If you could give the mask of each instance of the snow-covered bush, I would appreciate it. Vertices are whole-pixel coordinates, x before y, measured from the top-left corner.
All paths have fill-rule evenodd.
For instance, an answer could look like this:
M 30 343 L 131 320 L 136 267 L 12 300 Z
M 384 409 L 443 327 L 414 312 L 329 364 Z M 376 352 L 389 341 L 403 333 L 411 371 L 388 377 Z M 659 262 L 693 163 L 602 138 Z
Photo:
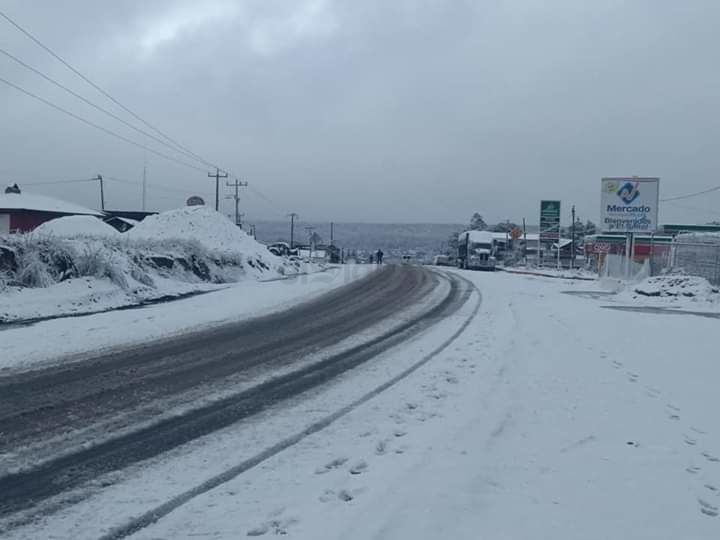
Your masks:
M 15 275 L 15 279 L 18 283 L 27 287 L 46 287 L 58 281 L 51 270 L 58 270 L 47 263 L 43 258 L 40 250 L 30 249 L 26 249 L 21 251 L 17 260 L 17 269 Z
M 10 277 L 8 273 L 4 270 L 0 270 L 0 292 L 4 291 L 8 286 L 10 281 Z
M 106 224 L 94 218 L 72 216 L 47 222 L 34 233 L 4 236 L 0 248 L 0 271 L 5 272 L 3 282 L 25 287 L 46 287 L 72 278 L 90 277 L 109 280 L 125 291 L 134 292 L 144 288 L 155 288 L 157 280 L 166 279 L 189 283 L 226 283 L 248 278 L 258 279 L 267 275 L 278 276 L 300 273 L 300 266 L 274 255 L 219 213 L 204 207 L 178 209 L 149 217 L 128 234 L 108 232 Z

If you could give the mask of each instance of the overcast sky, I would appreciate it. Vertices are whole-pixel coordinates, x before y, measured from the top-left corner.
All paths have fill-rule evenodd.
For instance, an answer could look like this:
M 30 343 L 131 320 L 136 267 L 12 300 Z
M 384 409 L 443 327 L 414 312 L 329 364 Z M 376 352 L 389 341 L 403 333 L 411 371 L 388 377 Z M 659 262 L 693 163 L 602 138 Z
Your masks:
M 537 223 L 540 198 L 562 199 L 566 216 L 574 203 L 581 218 L 598 219 L 601 176 L 622 175 L 661 176 L 661 197 L 680 195 L 720 185 L 720 36 L 720 3 L 716 0 L 356 0 L 211 0 L 43 1 L 3 0 L 0 9 L 128 107 L 208 161 L 251 183 L 240 204 L 250 219 L 277 218 L 292 210 L 309 220 L 431 222 L 466 222 L 473 211 L 481 211 L 488 221 L 527 219 Z M 98 173 L 117 179 L 106 184 L 108 208 L 140 209 L 143 162 L 147 159 L 149 208 L 161 210 L 180 205 L 190 193 L 212 198 L 213 186 L 202 163 L 193 162 L 201 171 L 172 163 L 90 128 L 0 83 L 0 181 L 26 183 L 87 178 Z M 164 152 L 172 152 L 85 105 L 0 54 L 0 76 L 105 127 Z M 118 115 L 123 113 L 0 17 L 0 47 Z M 720 218 L 720 193 L 661 205 L 660 222 L 702 222 Z M 89 183 L 32 186 L 27 189 L 98 207 L 97 188 Z

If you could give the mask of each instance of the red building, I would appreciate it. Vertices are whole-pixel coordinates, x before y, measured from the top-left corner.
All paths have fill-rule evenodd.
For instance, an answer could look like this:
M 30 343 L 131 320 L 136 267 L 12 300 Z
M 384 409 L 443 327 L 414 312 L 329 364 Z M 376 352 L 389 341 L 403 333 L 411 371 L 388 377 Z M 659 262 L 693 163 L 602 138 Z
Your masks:
M 40 195 L 24 193 L 15 185 L 5 189 L 4 193 L 0 193 L 0 234 L 31 231 L 44 222 L 60 217 L 72 215 L 86 215 L 103 216 L 101 212 L 97 211 L 64 201 Z

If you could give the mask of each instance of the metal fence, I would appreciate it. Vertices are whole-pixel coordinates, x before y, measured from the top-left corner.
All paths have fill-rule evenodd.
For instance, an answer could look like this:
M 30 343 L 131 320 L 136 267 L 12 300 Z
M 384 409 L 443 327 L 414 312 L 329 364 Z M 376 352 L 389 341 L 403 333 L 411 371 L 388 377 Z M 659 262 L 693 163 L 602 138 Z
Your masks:
M 714 285 L 720 286 L 720 241 L 716 240 L 713 242 L 709 241 L 705 242 L 680 240 L 673 242 L 668 269 L 682 271 L 688 274 L 702 277 L 706 279 Z
M 681 235 L 672 242 L 653 246 L 642 255 L 636 254 L 632 260 L 618 253 L 608 253 L 589 259 L 589 268 L 599 272 L 601 276 L 623 279 L 641 279 L 645 277 L 661 275 L 673 271 L 703 277 L 716 286 L 720 286 L 720 237 L 704 237 L 696 235 Z

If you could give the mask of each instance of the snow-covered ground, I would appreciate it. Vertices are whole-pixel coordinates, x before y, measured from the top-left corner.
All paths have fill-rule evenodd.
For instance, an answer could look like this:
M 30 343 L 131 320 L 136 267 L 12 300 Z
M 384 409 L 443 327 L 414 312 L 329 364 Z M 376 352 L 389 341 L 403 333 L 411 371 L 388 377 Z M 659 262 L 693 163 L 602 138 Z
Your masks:
M 720 433 L 716 417 L 718 408 L 717 319 L 611 310 L 596 283 L 495 273 L 460 272 L 477 285 L 483 298 L 476 314 L 477 296 L 458 314 L 441 322 L 427 333 L 342 377 L 337 383 L 282 408 L 214 434 L 166 456 L 113 477 L 114 485 L 60 514 L 9 535 L 12 539 L 46 536 L 94 538 L 132 516 L 185 503 L 131 538 L 235 538 L 281 534 L 300 539 L 573 539 L 714 539 L 720 537 Z M 237 475 L 224 473 L 299 432 L 299 442 Z M 429 358 L 419 369 L 369 400 L 368 393 L 406 368 Z M 342 407 L 354 404 L 349 411 L 325 428 L 303 437 L 303 430 Z
M 210 292 L 176 301 L 151 305 L 135 309 L 44 321 L 27 326 L 0 327 L 0 370 L 35 368 L 39 363 L 78 360 L 86 353 L 168 337 L 187 332 L 284 309 L 322 293 L 360 278 L 375 269 L 369 265 L 341 267 L 332 267 L 323 272 L 299 275 L 286 279 L 263 282 L 248 280 L 222 286 L 203 284 Z M 117 288 L 93 279 L 94 288 L 83 292 L 88 295 L 97 294 L 107 304 L 117 293 Z M 26 289 L 25 299 L 31 300 L 33 292 L 39 296 L 35 305 L 47 310 L 47 297 L 44 289 Z M 58 284 L 54 287 L 82 287 L 83 279 Z M 82 291 L 74 290 L 68 292 L 67 298 L 80 299 Z

